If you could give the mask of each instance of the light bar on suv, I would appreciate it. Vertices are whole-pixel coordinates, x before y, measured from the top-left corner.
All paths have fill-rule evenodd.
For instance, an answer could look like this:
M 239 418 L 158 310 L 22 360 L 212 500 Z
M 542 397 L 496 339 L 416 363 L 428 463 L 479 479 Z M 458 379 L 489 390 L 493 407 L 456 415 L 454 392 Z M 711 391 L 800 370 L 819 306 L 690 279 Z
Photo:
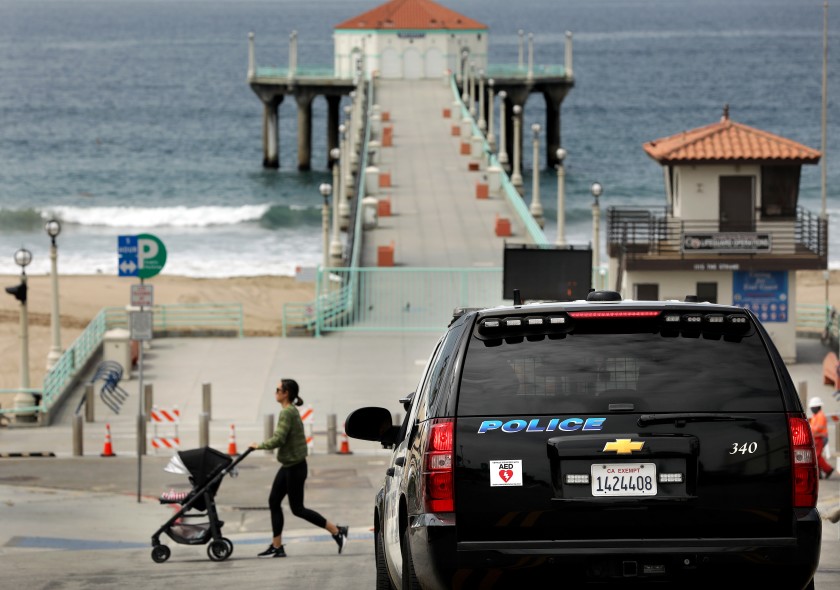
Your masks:
M 610 321 L 653 321 L 651 328 L 658 331 L 662 336 L 673 337 L 680 336 L 692 338 L 700 337 L 714 339 L 738 340 L 749 332 L 752 324 L 747 313 L 703 313 L 699 311 L 635 309 L 625 310 L 573 310 L 543 315 L 489 317 L 479 320 L 477 328 L 478 336 L 490 344 L 494 341 L 498 343 L 504 339 L 517 342 L 523 339 L 538 340 L 544 337 L 553 338 L 562 338 L 592 321 L 601 326 Z

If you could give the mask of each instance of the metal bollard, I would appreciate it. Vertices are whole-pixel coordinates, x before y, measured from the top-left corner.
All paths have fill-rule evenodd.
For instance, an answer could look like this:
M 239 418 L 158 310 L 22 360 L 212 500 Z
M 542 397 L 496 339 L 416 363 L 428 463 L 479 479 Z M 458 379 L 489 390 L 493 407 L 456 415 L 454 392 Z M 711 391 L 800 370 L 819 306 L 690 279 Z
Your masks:
M 153 407 L 153 384 L 144 384 L 144 414 L 150 418 Z
M 85 421 L 90 422 L 94 422 L 95 410 L 95 392 L 93 383 L 85 386 Z
M 203 412 L 207 414 L 208 420 L 212 420 L 211 403 L 212 388 L 211 383 L 202 383 L 202 406 Z
M 209 446 L 209 415 L 205 412 L 199 413 L 199 446 L 204 447 Z
M 275 429 L 274 420 L 274 414 L 264 414 L 264 440 L 268 439 L 272 436 Z M 268 449 L 263 452 L 269 455 L 274 451 L 270 449 Z
M 337 454 L 337 435 L 336 414 L 327 414 L 327 454 Z
M 72 429 L 73 443 L 73 456 L 83 456 L 83 431 L 84 429 L 82 416 L 76 413 L 73 417 Z

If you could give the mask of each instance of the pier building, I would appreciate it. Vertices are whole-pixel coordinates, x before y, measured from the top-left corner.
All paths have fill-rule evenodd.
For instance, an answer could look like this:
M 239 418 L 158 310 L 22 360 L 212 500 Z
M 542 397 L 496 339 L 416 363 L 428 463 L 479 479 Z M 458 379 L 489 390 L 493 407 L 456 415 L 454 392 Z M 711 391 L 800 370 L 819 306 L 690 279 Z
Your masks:
M 684 299 L 686 295 L 696 295 L 698 300 L 742 306 L 753 310 L 766 326 L 786 362 L 796 359 L 796 270 L 827 269 L 828 237 L 827 217 L 807 210 L 798 204 L 801 165 L 818 164 L 821 152 L 785 138 L 731 120 L 727 106 L 719 122 L 645 143 L 643 150 L 662 167 L 665 183 L 665 204 L 660 210 L 638 207 L 611 207 L 607 212 L 607 244 L 610 272 L 615 288 L 627 297 L 641 300 Z
M 311 170 L 312 132 L 312 103 L 322 95 L 327 102 L 326 135 L 327 155 L 338 146 L 342 100 L 354 91 L 356 80 L 361 76 L 375 76 L 389 80 L 439 79 L 454 74 L 461 93 L 470 98 L 471 111 L 482 126 L 489 126 L 496 98 L 505 102 L 504 116 L 498 124 L 505 126 L 505 154 L 514 154 L 513 141 L 514 106 L 523 110 L 530 94 L 541 94 L 545 102 L 545 161 L 550 168 L 557 163 L 556 150 L 561 147 L 561 104 L 574 84 L 572 64 L 572 34 L 567 32 L 562 64 L 536 65 L 533 59 L 533 35 L 527 35 L 527 60 L 524 34 L 520 31 L 519 62 L 512 65 L 495 65 L 488 62 L 489 31 L 487 25 L 429 0 L 392 0 L 338 24 L 334 28 L 334 64 L 327 67 L 299 66 L 297 32 L 290 33 L 288 67 L 257 65 L 254 33 L 249 34 L 248 83 L 263 104 L 263 166 L 277 169 L 280 165 L 279 110 L 287 95 L 293 98 L 297 108 L 297 169 Z M 509 170 L 513 162 L 502 161 Z

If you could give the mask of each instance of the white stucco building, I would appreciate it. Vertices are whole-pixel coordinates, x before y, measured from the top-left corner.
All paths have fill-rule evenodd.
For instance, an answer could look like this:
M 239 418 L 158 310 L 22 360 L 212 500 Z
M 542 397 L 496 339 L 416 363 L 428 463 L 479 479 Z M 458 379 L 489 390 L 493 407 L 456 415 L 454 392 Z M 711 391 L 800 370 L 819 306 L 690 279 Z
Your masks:
M 464 63 L 474 65 L 477 71 L 487 69 L 488 26 L 429 0 L 392 0 L 371 10 L 340 23 L 334 28 L 334 71 L 337 78 L 355 77 L 361 56 L 367 74 L 377 71 L 381 77 L 387 79 L 412 79 L 439 78 L 448 70 L 459 73 Z

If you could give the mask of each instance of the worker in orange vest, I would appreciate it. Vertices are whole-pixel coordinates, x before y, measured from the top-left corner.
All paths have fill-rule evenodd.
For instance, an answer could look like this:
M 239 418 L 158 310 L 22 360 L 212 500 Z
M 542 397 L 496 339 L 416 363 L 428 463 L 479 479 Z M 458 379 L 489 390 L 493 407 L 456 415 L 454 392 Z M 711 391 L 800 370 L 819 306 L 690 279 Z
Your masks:
M 818 397 L 812 397 L 809 402 L 810 409 L 813 414 L 809 421 L 815 442 L 817 458 L 819 469 L 823 477 L 827 479 L 831 476 L 834 470 L 823 455 L 823 450 L 828 443 L 828 430 L 827 419 L 822 410 L 823 401 Z

